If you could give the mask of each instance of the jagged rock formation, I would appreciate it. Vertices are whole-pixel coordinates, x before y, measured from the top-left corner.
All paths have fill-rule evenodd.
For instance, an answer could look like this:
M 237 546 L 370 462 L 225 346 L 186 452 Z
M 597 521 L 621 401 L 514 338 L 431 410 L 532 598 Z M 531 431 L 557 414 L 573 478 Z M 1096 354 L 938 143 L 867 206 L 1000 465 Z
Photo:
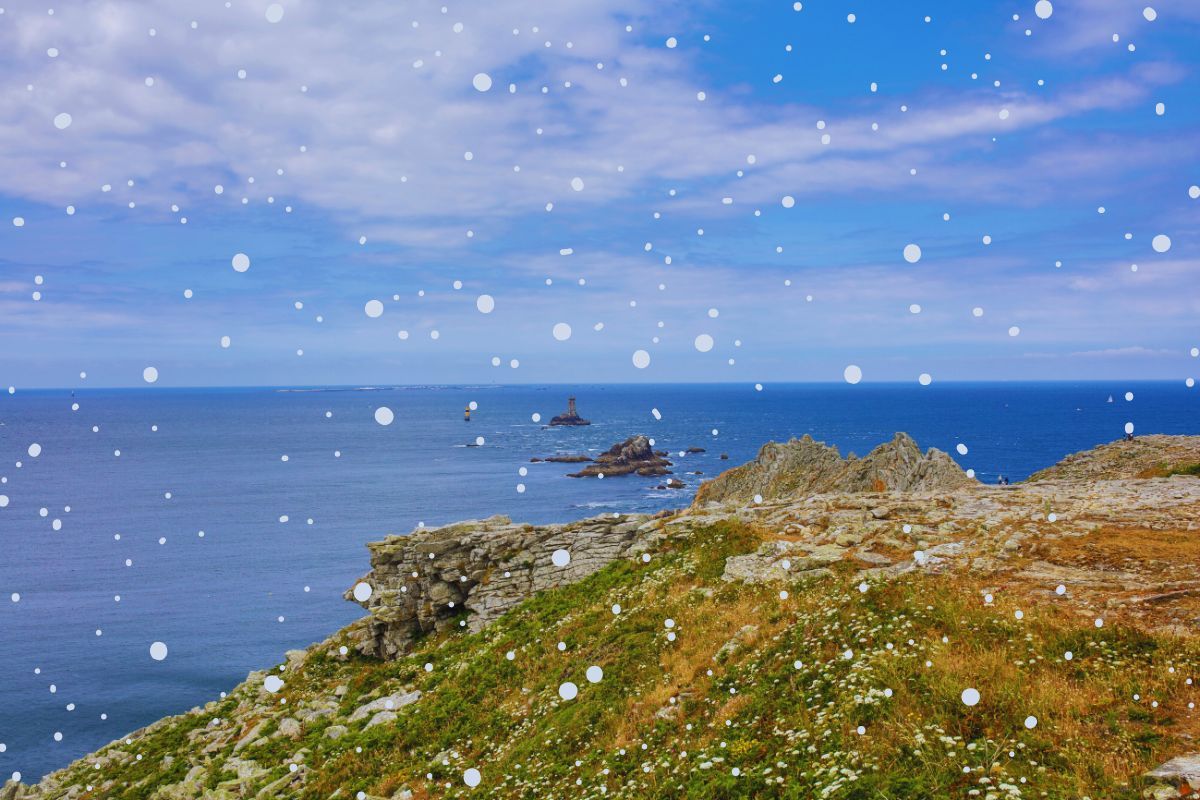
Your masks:
M 371 614 L 361 636 L 359 651 L 388 659 L 406 653 L 415 636 L 454 627 L 464 615 L 470 631 L 478 630 L 537 592 L 582 579 L 618 558 L 638 553 L 659 539 L 653 517 L 613 515 L 561 525 L 537 526 L 513 523 L 508 517 L 496 516 L 480 521 L 469 521 L 432 529 L 421 529 L 406 536 L 393 536 L 369 544 L 371 570 L 359 580 L 371 588 L 367 600 L 355 600 L 357 583 L 346 592 L 346 598 L 361 603 Z
M 1095 448 L 1070 455 L 1052 467 L 1034 473 L 1028 480 L 1032 482 L 1057 479 L 1083 480 L 1164 477 L 1174 474 L 1200 474 L 1200 436 L 1147 435 L 1128 440 L 1119 440 L 1101 445 Z
M 658 476 L 671 474 L 667 467 L 672 466 L 664 451 L 654 451 L 648 438 L 643 435 L 636 435 L 621 443 L 613 445 L 609 450 L 595 458 L 594 463 L 579 472 L 568 475 L 575 478 L 604 476 L 609 477 L 625 475 L 635 473 L 641 476 Z
M 877 447 L 862 459 L 853 456 L 843 459 L 836 448 L 814 440 L 809 435 L 783 443 L 769 442 L 762 447 L 754 461 L 725 472 L 700 486 L 696 499 L 697 505 L 713 502 L 750 503 L 757 495 L 764 500 L 795 498 L 826 492 L 912 491 L 947 491 L 976 484 L 945 452 L 932 448 L 922 454 L 915 441 L 905 433 L 897 433 L 893 439 Z
M 576 398 L 572 396 L 568 398 L 568 407 L 565 413 L 557 416 L 553 417 L 549 423 L 550 426 L 586 426 L 591 424 L 589 420 L 583 419 L 578 413 L 576 407 Z

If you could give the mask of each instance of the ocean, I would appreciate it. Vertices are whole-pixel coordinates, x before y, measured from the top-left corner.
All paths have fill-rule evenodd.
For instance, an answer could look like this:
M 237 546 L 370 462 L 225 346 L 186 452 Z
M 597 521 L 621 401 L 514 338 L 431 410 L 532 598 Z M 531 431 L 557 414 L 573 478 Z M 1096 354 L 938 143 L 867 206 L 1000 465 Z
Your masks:
M 817 385 L 629 385 L 416 387 L 357 389 L 166 389 L 21 391 L 0 397 L 0 777 L 18 771 L 27 782 L 150 722 L 215 698 L 254 670 L 280 662 L 283 652 L 323 639 L 361 614 L 341 593 L 369 568 L 365 542 L 417 527 L 498 514 L 533 523 L 565 521 L 602 513 L 651 511 L 688 505 L 698 481 L 752 458 L 762 443 L 806 434 L 861 455 L 899 431 L 909 431 L 923 448 L 940 447 L 987 483 L 1003 474 L 1016 481 L 1074 451 L 1119 438 L 1130 421 L 1139 433 L 1199 433 L 1200 394 L 1179 383 L 1111 382 L 1086 383 L 1006 383 Z M 577 465 L 529 462 L 554 453 L 595 453 L 638 432 L 670 452 L 687 490 L 658 490 L 656 478 L 569 479 Z M 590 427 L 546 429 L 544 423 L 563 410 L 572 394 Z M 391 408 L 395 421 L 385 427 L 374 420 L 379 406 Z M 149 656 L 154 642 L 167 644 L 165 660 Z M 478 406 L 466 423 L 462 409 L 472 402 Z M 679 457 L 690 446 L 707 451 Z

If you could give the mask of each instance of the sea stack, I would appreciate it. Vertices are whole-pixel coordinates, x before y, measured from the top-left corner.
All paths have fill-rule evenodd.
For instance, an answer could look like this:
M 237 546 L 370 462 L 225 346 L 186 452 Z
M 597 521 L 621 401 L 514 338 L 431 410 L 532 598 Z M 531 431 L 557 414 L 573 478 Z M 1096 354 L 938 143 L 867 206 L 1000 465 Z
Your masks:
M 590 425 L 590 421 L 582 418 L 578 413 L 576 407 L 576 398 L 572 396 L 568 398 L 568 405 L 566 413 L 553 417 L 549 423 L 550 426 L 585 426 Z
M 597 477 L 608 477 L 632 474 L 643 476 L 658 476 L 671 474 L 668 468 L 673 464 L 666 459 L 667 452 L 653 450 L 649 439 L 643 435 L 636 435 L 623 442 L 614 445 L 607 451 L 597 456 L 593 463 L 576 473 L 569 473 L 568 477 L 576 478 Z

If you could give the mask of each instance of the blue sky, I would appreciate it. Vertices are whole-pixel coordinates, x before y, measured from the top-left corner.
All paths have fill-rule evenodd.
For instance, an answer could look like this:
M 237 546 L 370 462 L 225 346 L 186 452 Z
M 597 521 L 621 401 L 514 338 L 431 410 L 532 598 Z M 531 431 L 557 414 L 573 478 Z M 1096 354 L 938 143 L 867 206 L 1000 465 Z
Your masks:
M 281 2 L 282 19 L 268 20 L 269 2 L 83 2 L 57 7 L 17 3 L 0 13 L 0 383 L 18 387 L 143 385 L 143 368 L 156 367 L 160 386 L 587 381 L 829 381 L 856 364 L 867 381 L 1093 378 L 1188 378 L 1200 373 L 1199 261 L 1200 107 L 1200 6 L 1186 0 L 1060 0 L 1040 19 L 1033 2 L 812 2 L 668 3 L 645 0 L 439 4 Z M 247 272 L 232 269 L 235 253 L 250 256 Z M 920 245 L 920 261 L 904 259 L 907 244 Z M 493 297 L 494 311 L 480 313 L 479 296 Z M 382 316 L 364 313 L 369 300 L 382 302 Z M 480 72 L 492 79 L 487 92 L 473 86 Z

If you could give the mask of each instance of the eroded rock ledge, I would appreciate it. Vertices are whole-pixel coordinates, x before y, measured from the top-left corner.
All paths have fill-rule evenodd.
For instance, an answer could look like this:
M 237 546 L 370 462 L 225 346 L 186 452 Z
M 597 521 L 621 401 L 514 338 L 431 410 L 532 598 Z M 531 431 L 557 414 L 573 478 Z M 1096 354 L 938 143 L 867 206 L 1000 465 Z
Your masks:
M 641 552 L 660 538 L 657 519 L 642 515 L 611 515 L 566 524 L 539 526 L 513 523 L 508 517 L 499 516 L 429 529 L 420 529 L 407 536 L 393 536 L 369 544 L 371 570 L 344 595 L 372 612 L 362 630 L 359 651 L 382 658 L 394 658 L 406 652 L 416 636 L 457 626 L 461 620 L 470 631 L 479 630 L 537 592 L 581 580 L 615 560 Z M 366 601 L 354 597 L 358 583 L 365 583 L 372 590 Z

